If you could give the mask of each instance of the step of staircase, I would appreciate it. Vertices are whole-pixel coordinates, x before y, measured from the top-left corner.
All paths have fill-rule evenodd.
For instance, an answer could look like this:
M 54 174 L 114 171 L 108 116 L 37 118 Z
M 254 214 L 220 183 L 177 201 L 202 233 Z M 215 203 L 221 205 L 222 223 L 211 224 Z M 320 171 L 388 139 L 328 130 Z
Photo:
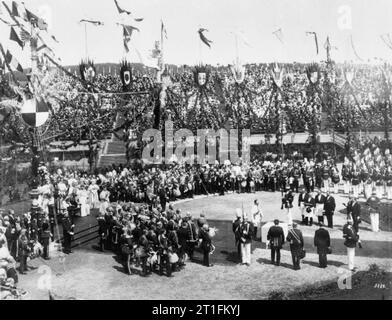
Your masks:
M 119 141 L 112 141 L 108 143 L 106 151 L 106 154 L 124 154 L 126 153 L 126 149 L 123 141 Z
M 125 154 L 104 154 L 100 156 L 98 163 L 98 167 L 108 167 L 112 165 L 113 164 L 117 165 L 122 164 L 126 164 L 126 158 Z

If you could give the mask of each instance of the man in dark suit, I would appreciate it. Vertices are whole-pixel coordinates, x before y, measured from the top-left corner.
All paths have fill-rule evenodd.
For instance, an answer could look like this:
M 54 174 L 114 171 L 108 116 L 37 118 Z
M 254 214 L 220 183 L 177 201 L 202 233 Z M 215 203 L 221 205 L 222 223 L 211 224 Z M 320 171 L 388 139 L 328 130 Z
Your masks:
M 302 232 L 297 228 L 297 224 L 293 222 L 293 227 L 290 231 L 289 229 L 288 235 L 286 239 L 290 244 L 290 249 L 292 257 L 293 264 L 294 270 L 299 270 L 300 268 L 300 254 L 303 249 L 304 245 L 304 242 Z
M 62 220 L 63 231 L 64 251 L 66 254 L 72 253 L 71 247 L 72 237 L 74 235 L 73 230 L 74 226 L 71 221 L 69 217 L 69 215 L 67 211 L 65 211 L 64 214 L 64 216 Z
M 327 192 L 326 199 L 324 205 L 324 210 L 327 220 L 328 224 L 328 228 L 333 228 L 333 217 L 336 206 L 335 200 L 333 196 L 330 195 L 330 192 Z
M 212 241 L 212 240 L 209 233 L 209 228 L 208 224 L 204 224 L 200 231 L 199 235 L 201 240 L 202 240 L 201 244 L 201 248 L 203 252 L 203 265 L 208 267 L 212 267 L 214 265 L 210 263 L 210 254 L 213 248 Z
M 317 247 L 317 252 L 319 256 L 319 267 L 322 268 L 326 268 L 327 266 L 327 254 L 329 253 L 330 243 L 330 237 L 329 232 L 325 229 L 324 229 L 322 224 L 319 229 L 315 231 L 314 240 L 314 246 Z
M 320 189 L 317 190 L 318 193 L 315 198 L 315 203 L 316 209 L 315 209 L 318 220 L 319 225 L 324 224 L 324 213 L 323 213 L 325 201 L 326 199 L 324 195 L 322 194 Z M 324 182 L 327 184 L 329 182 Z M 328 181 L 328 179 L 326 180 Z
M 283 229 L 279 225 L 279 220 L 275 218 L 274 222 L 274 226 L 271 227 L 268 232 L 267 236 L 267 240 L 271 241 L 270 242 L 271 256 L 271 262 L 277 266 L 281 265 L 280 264 L 280 250 L 285 242 Z M 275 254 L 276 256 L 276 264 L 275 261 Z
M 240 232 L 240 228 L 242 220 L 241 218 L 241 214 L 242 213 L 238 212 L 236 218 L 237 219 L 233 221 L 232 229 L 235 237 L 235 241 L 237 248 L 238 259 L 241 260 L 241 244 L 240 239 L 241 237 Z
M 192 220 L 192 216 L 188 213 L 187 214 L 186 220 L 188 224 L 188 234 L 187 249 L 187 253 L 191 262 L 193 259 L 194 251 L 196 244 L 198 241 L 198 236 L 195 224 L 194 223 Z
M 361 207 L 358 201 L 357 200 L 357 196 L 354 196 L 353 199 L 351 206 L 351 214 L 353 222 L 353 227 L 358 236 L 358 247 L 361 248 L 362 248 L 361 241 L 359 238 L 359 225 L 361 222 Z

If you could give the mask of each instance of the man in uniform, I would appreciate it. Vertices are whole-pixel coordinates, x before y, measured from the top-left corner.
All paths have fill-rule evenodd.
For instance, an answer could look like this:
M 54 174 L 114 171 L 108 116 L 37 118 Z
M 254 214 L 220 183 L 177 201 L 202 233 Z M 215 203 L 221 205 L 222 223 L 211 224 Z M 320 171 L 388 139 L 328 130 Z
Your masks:
M 237 212 L 236 218 L 237 219 L 233 221 L 232 229 L 235 237 L 235 243 L 237 247 L 237 252 L 238 258 L 240 261 L 241 257 L 241 243 L 240 239 L 241 237 L 240 233 L 240 229 L 242 222 L 242 216 L 240 212 Z
M 345 240 L 344 244 L 347 248 L 348 263 L 348 267 L 350 271 L 354 271 L 355 269 L 355 265 L 354 261 L 355 257 L 355 251 L 356 245 L 358 241 L 358 236 L 353 226 L 353 219 L 349 218 L 343 228 L 343 237 Z
M 267 241 L 268 239 L 270 243 L 271 255 L 271 263 L 276 265 L 277 266 L 281 265 L 280 264 L 280 257 L 281 259 L 280 251 L 285 241 L 284 237 L 284 233 L 282 227 L 279 226 L 279 220 L 275 218 L 274 222 L 274 226 L 271 226 L 268 232 L 267 237 Z M 275 260 L 275 255 L 276 257 L 276 263 Z
M 350 170 L 348 166 L 349 165 L 344 164 L 342 168 L 342 177 L 344 185 L 344 193 L 347 194 L 350 192 L 350 183 L 351 177 Z
M 315 231 L 314 240 L 314 245 L 317 249 L 317 252 L 319 256 L 319 267 L 322 268 L 326 268 L 327 266 L 327 254 L 329 253 L 330 247 L 330 237 L 329 232 L 325 229 L 323 228 L 323 224 L 320 224 L 320 225 L 319 229 Z
M 302 224 L 305 224 L 305 197 L 306 193 L 304 188 L 302 188 L 298 198 L 298 207 L 300 208 L 302 219 Z
M 108 233 L 108 227 L 105 219 L 105 215 L 102 213 L 101 212 L 98 218 L 97 217 L 98 225 L 99 243 L 99 247 L 102 252 L 105 250 Z
M 315 198 L 315 212 L 318 219 L 318 221 L 319 225 L 324 224 L 324 212 L 325 196 L 322 194 L 320 189 L 318 189 L 317 192 L 317 194 Z
M 313 226 L 313 221 L 315 205 L 315 200 L 309 192 L 307 192 L 304 197 L 305 215 L 305 220 L 304 218 L 305 225 Z
M 352 201 L 350 208 L 350 212 L 352 220 L 352 225 L 358 237 L 358 241 L 357 239 L 359 249 L 360 248 L 362 248 L 361 241 L 359 238 L 359 225 L 361 222 L 361 207 L 358 201 L 356 196 L 353 196 Z
M 244 265 L 250 266 L 251 260 L 251 248 L 252 238 L 254 234 L 253 224 L 249 221 L 248 217 L 245 215 L 243 219 L 243 221 L 240 227 L 240 231 L 241 253 L 241 264 Z
M 212 241 L 209 232 L 209 228 L 208 224 L 206 224 L 200 229 L 200 233 L 199 233 L 201 241 L 201 248 L 203 252 L 203 265 L 208 267 L 212 267 L 214 265 L 210 263 L 210 258 L 211 252 L 213 248 Z
M 335 200 L 333 196 L 330 195 L 330 192 L 327 192 L 327 193 L 324 205 L 324 212 L 327 219 L 328 224 L 328 228 L 333 228 L 333 217 L 336 206 Z
M 285 209 L 288 221 L 288 224 L 291 225 L 293 224 L 292 213 L 292 212 L 294 197 L 291 190 L 289 190 L 284 196 L 282 199 L 282 201 L 281 210 Z
M 329 190 L 329 184 L 330 172 L 330 168 L 327 163 L 328 162 L 324 161 L 324 164 L 322 168 L 322 174 L 323 184 L 324 192 L 330 191 Z
M 71 246 L 72 238 L 74 234 L 73 230 L 74 226 L 71 221 L 69 217 L 69 215 L 67 211 L 64 211 L 64 216 L 62 221 L 63 231 L 64 249 L 64 253 L 68 254 L 71 253 L 72 253 Z
M 379 213 L 380 211 L 379 207 L 380 203 L 380 199 L 377 196 L 375 191 L 373 191 L 372 195 L 368 198 L 366 204 L 368 207 L 370 216 L 372 231 L 374 232 L 378 232 L 379 230 Z
M 290 249 L 292 257 L 293 265 L 294 270 L 299 270 L 300 268 L 300 254 L 303 249 L 304 245 L 304 242 L 302 232 L 297 228 L 297 224 L 293 222 L 293 228 L 289 230 L 286 240 L 290 243 Z

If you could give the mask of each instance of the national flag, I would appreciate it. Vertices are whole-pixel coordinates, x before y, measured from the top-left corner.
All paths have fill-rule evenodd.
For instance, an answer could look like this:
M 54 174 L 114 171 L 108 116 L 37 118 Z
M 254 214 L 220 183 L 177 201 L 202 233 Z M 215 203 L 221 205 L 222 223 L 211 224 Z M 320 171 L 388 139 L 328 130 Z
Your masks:
M 137 22 L 141 22 L 145 19 L 143 18 L 134 18 L 131 12 L 121 8 L 118 4 L 117 0 L 114 0 L 116 6 L 119 13 L 122 17 L 122 21 L 121 22 L 125 24 L 128 23 L 129 20 L 126 18 L 130 18 L 128 17 L 129 15 L 132 19 L 133 20 Z
M 21 48 L 23 49 L 24 47 L 24 42 L 21 40 L 13 27 L 11 27 L 10 40 L 12 40 L 18 43 Z
M 127 53 L 130 51 L 129 48 L 128 43 L 130 42 L 132 35 L 133 31 L 135 30 L 139 32 L 141 31 L 137 28 L 132 26 L 123 25 L 123 31 L 124 43 L 124 47 Z
M 84 19 L 80 20 L 80 23 L 89 23 L 94 25 L 95 26 L 100 26 L 104 25 L 104 23 L 100 21 L 95 20 L 91 20 Z
M 119 6 L 117 0 L 114 0 L 116 6 L 118 11 L 120 14 L 125 13 L 129 15 L 131 14 L 131 12 L 123 9 Z
M 279 29 L 273 32 L 273 33 L 282 44 L 284 43 L 284 39 L 282 30 L 280 27 Z
M 12 10 L 11 12 L 14 17 L 19 17 L 23 19 L 24 20 L 28 21 L 26 9 L 21 5 L 14 1 L 12 1 Z
M 209 47 L 211 48 L 210 43 L 212 43 L 212 41 L 206 38 L 204 34 L 202 33 L 206 31 L 208 32 L 208 30 L 203 28 L 200 28 L 198 31 L 200 38 L 201 41 Z
M 318 55 L 319 53 L 319 49 L 318 42 L 317 33 L 315 32 L 306 32 L 307 35 L 313 35 L 314 37 L 316 47 L 316 51 Z
M 11 23 L 8 19 L 8 17 L 7 17 L 2 9 L 1 5 L 0 7 L 0 21 L 4 23 L 9 26 L 15 26 L 15 24 Z
M 168 39 L 167 35 L 167 31 L 164 24 L 162 20 L 161 21 L 161 31 L 162 39 L 164 35 L 165 39 Z
M 31 36 L 30 33 L 29 33 L 25 30 L 22 28 L 21 27 L 20 34 L 20 39 L 25 43 L 30 40 Z
M 23 68 L 13 55 L 7 50 L 6 57 L 5 56 L 6 61 L 10 66 L 11 68 L 20 72 L 23 73 Z
M 26 9 L 27 16 L 27 20 L 34 26 L 39 28 L 41 30 L 47 31 L 48 27 L 48 24 L 41 18 L 34 14 L 30 11 Z

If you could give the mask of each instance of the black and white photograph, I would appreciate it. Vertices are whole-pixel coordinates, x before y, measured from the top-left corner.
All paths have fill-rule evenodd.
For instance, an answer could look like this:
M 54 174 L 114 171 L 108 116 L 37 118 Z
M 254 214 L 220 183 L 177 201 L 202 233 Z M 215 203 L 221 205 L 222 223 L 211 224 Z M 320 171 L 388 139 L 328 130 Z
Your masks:
M 0 0 L 0 300 L 148 300 L 147 316 L 236 318 L 244 314 L 241 301 L 300 300 L 392 300 L 392 0 L 70 0 Z M 180 307 L 180 300 L 193 304 Z

